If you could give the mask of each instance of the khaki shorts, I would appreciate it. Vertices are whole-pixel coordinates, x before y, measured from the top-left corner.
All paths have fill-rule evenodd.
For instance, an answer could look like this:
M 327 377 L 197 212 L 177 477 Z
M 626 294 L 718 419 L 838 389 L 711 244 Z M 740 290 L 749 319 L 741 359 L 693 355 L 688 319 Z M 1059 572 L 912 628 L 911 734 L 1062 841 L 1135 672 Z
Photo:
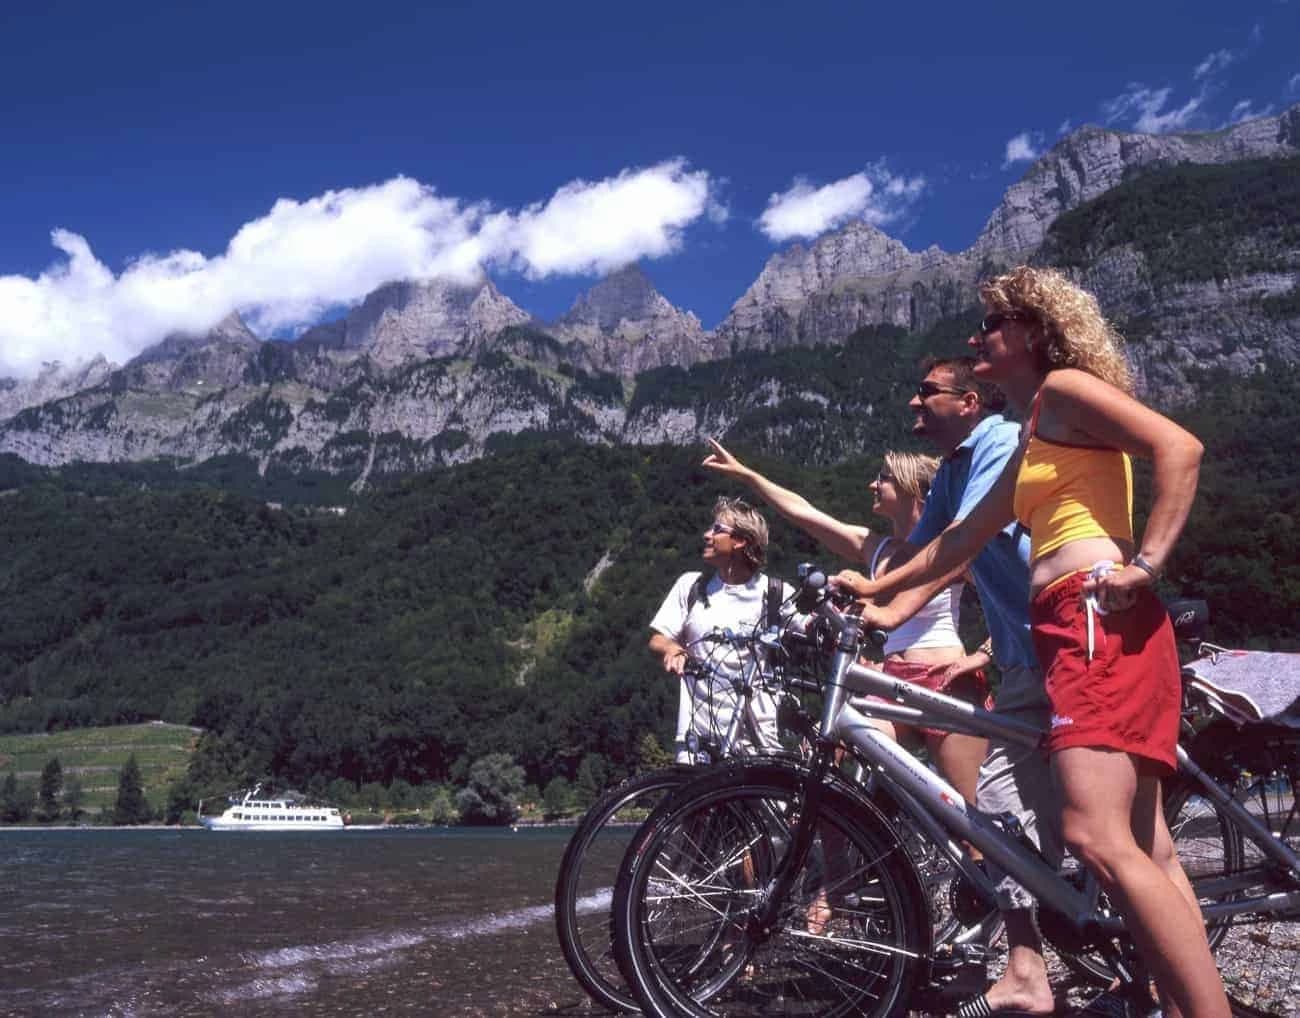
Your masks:
M 976 804 L 981 811 L 995 816 L 1010 813 L 1019 820 L 1025 833 L 1040 851 L 1048 865 L 1058 868 L 1064 855 L 1060 816 L 1060 804 L 1046 751 L 992 739 L 978 778 Z M 1002 682 L 995 698 L 994 712 L 1047 729 L 1052 714 L 1041 672 L 1037 667 L 1001 668 Z M 986 864 L 997 885 L 999 907 L 1008 910 L 1033 907 L 1034 897 L 1015 880 L 987 860 Z

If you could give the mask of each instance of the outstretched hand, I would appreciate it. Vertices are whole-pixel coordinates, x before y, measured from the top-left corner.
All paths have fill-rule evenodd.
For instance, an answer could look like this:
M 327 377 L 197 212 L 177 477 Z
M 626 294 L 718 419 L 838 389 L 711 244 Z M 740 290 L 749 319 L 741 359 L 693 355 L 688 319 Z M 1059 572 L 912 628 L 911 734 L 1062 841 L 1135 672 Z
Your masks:
M 729 476 L 741 476 L 747 472 L 747 468 L 734 456 L 730 453 L 715 439 L 710 438 L 706 440 L 713 451 L 701 462 L 704 467 Z

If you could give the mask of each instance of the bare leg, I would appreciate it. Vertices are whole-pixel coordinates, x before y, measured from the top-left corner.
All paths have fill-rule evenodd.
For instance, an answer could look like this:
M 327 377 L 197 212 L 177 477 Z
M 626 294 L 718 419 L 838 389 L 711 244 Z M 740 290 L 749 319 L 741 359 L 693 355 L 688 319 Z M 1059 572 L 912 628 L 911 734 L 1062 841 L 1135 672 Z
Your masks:
M 808 932 L 820 936 L 826 933 L 832 914 L 825 885 L 834 881 L 835 874 L 842 868 L 841 863 L 847 854 L 847 843 L 839 832 L 830 828 L 824 828 L 821 835 L 822 847 L 825 857 L 826 875 L 823 883 L 807 907 L 806 916 L 806 927 Z M 893 723 L 882 719 L 868 718 L 869 724 L 883 733 L 895 742 L 899 740 Z M 842 761 L 844 754 L 843 749 L 836 749 L 836 765 Z
M 980 767 L 987 754 L 988 740 L 981 737 L 954 734 L 945 736 L 925 735 L 925 742 L 931 759 L 935 761 L 940 772 L 970 804 L 974 805 Z M 983 859 L 982 853 L 967 842 L 966 851 L 976 861 Z
M 1158 777 L 1148 776 L 1139 764 L 1138 791 L 1133 807 L 1132 824 L 1137 843 L 1165 873 L 1187 902 L 1193 913 L 1199 917 L 1199 902 L 1178 859 L 1177 852 L 1161 806 L 1164 799 Z M 1162 1012 L 1166 1018 L 1182 1018 L 1182 1013 L 1175 1001 L 1157 988 Z M 1157 781 L 1154 794 L 1144 793 L 1143 784 L 1147 780 Z M 1203 924 L 1200 929 L 1204 937 Z
M 1207 944 L 1199 912 L 1191 907 L 1185 893 L 1139 844 L 1134 831 L 1134 818 L 1144 818 L 1142 838 L 1154 852 L 1158 837 L 1153 817 L 1159 810 L 1159 782 L 1151 774 L 1140 776 L 1135 759 L 1120 751 L 1097 748 L 1073 747 L 1053 754 L 1052 762 L 1062 794 L 1062 816 L 1065 839 L 1073 853 L 1091 869 L 1125 915 L 1131 933 L 1161 991 L 1185 1018 L 1229 1018 L 1230 1013 L 1221 982 Z
M 926 734 L 926 744 L 931 758 L 935 760 L 941 773 L 969 803 L 974 804 L 980 767 L 988 753 L 988 740 L 982 737 L 963 735 L 954 733 L 943 737 Z

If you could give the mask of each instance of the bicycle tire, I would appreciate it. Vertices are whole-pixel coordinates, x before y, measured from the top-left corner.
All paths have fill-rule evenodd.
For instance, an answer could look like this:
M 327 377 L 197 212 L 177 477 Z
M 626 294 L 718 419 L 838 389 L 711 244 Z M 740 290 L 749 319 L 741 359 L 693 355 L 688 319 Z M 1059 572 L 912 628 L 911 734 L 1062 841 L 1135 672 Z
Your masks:
M 696 772 L 686 767 L 669 767 L 635 776 L 602 794 L 583 816 L 569 842 L 561 862 L 555 888 L 554 909 L 556 932 L 564 958 L 575 978 L 590 997 L 603 1006 L 616 1011 L 637 1011 L 637 1002 L 623 980 L 614 959 L 608 912 L 618 867 L 635 828 L 630 823 L 645 818 L 668 795 Z
M 1225 726 L 1203 734 L 1198 740 L 1199 758 L 1246 809 L 1294 851 L 1300 851 L 1300 809 L 1295 796 L 1300 779 L 1300 731 L 1273 725 L 1252 725 L 1240 730 Z M 1300 1015 L 1300 912 L 1283 918 L 1248 916 L 1206 925 L 1232 1010 L 1244 1018 L 1274 1018 Z M 1228 901 L 1242 895 L 1282 889 L 1283 885 L 1252 841 L 1227 820 L 1237 851 L 1225 854 L 1221 867 L 1212 862 L 1188 874 L 1202 902 Z M 1224 877 L 1237 877 L 1235 889 L 1226 892 L 1215 888 L 1214 882 Z M 1259 878 L 1248 892 L 1241 888 Z
M 613 910 L 616 955 L 621 969 L 645 1013 L 660 1016 L 758 1016 L 788 1014 L 888 1018 L 904 1014 L 913 991 L 928 977 L 931 931 L 928 904 L 915 869 L 891 826 L 872 805 L 830 784 L 824 791 L 817 832 L 833 831 L 849 849 L 835 862 L 810 852 L 770 935 L 748 923 L 752 909 L 774 872 L 786 834 L 781 825 L 800 813 L 806 770 L 776 763 L 735 764 L 700 777 L 659 808 L 638 832 L 620 869 Z M 831 901 L 831 916 L 817 933 L 809 931 L 809 907 L 823 893 Z M 700 831 L 743 831 L 743 839 L 706 841 Z M 713 954 L 707 960 L 699 957 L 703 942 Z

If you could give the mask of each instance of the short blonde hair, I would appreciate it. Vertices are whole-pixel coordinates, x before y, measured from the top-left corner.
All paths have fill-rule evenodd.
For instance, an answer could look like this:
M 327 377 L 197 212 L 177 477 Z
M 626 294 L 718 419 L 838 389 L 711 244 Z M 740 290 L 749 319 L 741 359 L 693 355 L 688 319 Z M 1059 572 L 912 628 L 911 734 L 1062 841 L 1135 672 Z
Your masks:
M 748 563 L 755 569 L 761 568 L 766 560 L 766 549 L 769 542 L 769 526 L 762 514 L 739 498 L 720 497 L 715 503 L 713 511 L 714 519 L 731 528 L 735 535 L 746 542 L 742 552 Z
M 920 502 L 924 502 L 928 494 L 934 477 L 940 464 L 937 458 L 916 453 L 891 450 L 883 455 L 883 466 L 891 474 L 898 489 Z
M 1022 266 L 981 283 L 979 294 L 990 311 L 1011 314 L 1021 314 L 1041 327 L 1043 335 L 1033 341 L 1033 349 L 1039 369 L 1045 373 L 1055 368 L 1072 367 L 1085 371 L 1131 394 L 1134 389 L 1132 371 L 1123 351 L 1123 339 L 1102 314 L 1095 296 L 1074 284 L 1057 270 Z

